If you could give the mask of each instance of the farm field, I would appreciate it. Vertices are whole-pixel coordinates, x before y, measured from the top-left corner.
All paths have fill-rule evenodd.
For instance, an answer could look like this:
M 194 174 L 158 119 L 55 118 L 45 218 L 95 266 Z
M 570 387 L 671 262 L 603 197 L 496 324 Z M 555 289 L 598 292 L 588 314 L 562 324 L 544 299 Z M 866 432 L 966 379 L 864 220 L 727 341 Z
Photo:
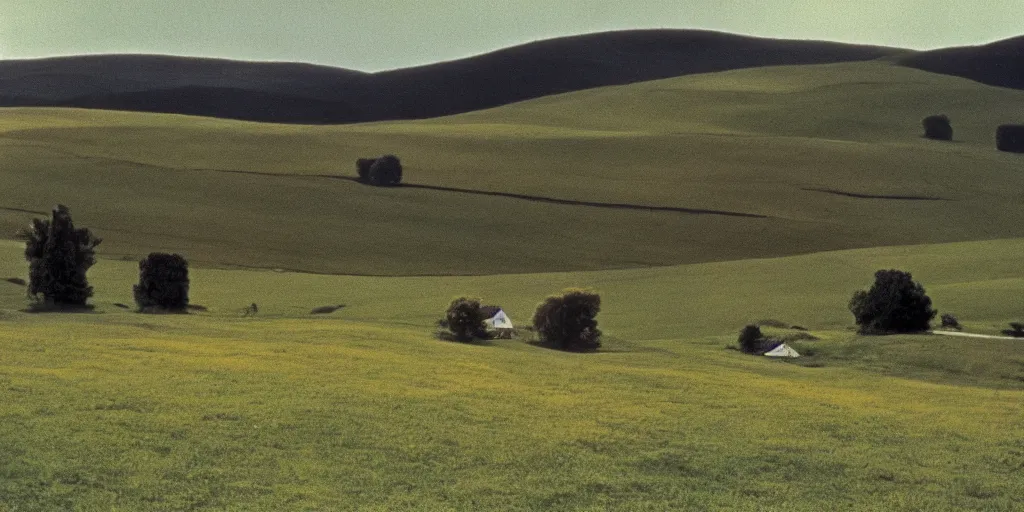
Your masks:
M 849 509 L 1012 510 L 1021 507 L 1024 427 L 1024 343 L 922 336 L 859 338 L 844 307 L 851 291 L 869 284 L 872 270 L 896 265 L 914 271 L 942 311 L 955 311 L 972 332 L 991 332 L 1020 316 L 1023 239 L 997 241 L 872 249 L 650 269 L 478 277 L 357 277 L 207 269 L 193 270 L 193 300 L 210 311 L 186 316 L 133 314 L 112 305 L 127 300 L 136 272 L 134 263 L 103 260 L 92 270 L 96 313 L 59 316 L 21 313 L 23 288 L 0 282 L 0 394 L 2 402 L 0 502 L 10 510 L 92 509 L 244 509 L 495 510 L 716 508 L 794 510 Z M 604 295 L 605 351 L 595 354 L 563 354 L 514 340 L 468 345 L 435 340 L 434 324 L 450 297 L 467 292 L 501 304 L 521 326 L 544 294 L 571 285 L 593 286 Z M 803 325 L 821 340 L 790 343 L 810 356 L 793 365 L 724 349 L 744 322 L 770 318 Z M 0 246 L 2 273 L 24 272 L 17 243 Z M 347 307 L 327 318 L 307 315 L 315 305 L 345 303 Z M 238 310 L 252 300 L 261 306 L 256 318 L 240 318 Z
M 1024 510 L 1024 341 L 919 335 L 857 336 L 847 302 L 880 269 L 903 268 L 924 284 L 938 311 L 956 313 L 967 332 L 994 335 L 1024 317 L 1024 159 L 994 150 L 994 128 L 1024 110 L 1024 93 L 879 62 L 749 69 L 580 91 L 439 119 L 335 126 L 275 125 L 168 115 L 47 108 L 0 108 L 0 512 L 35 510 Z M 543 297 L 568 287 L 591 287 L 602 295 L 602 351 L 573 355 L 533 346 L 525 329 L 517 339 L 464 345 L 437 339 L 437 322 L 452 297 L 467 295 L 501 306 L 522 329 Z M 96 293 L 90 314 L 29 314 L 23 284 L 28 267 L 14 232 L 59 203 L 70 205 L 76 223 L 105 238 L 88 278 Z M 188 315 L 140 315 L 131 310 L 139 259 L 152 251 L 181 252 L 190 259 L 191 301 L 206 308 Z M 806 356 L 790 363 L 749 356 L 732 349 L 741 326 L 762 321 L 808 329 L 765 327 Z M 405 187 L 373 188 L 353 182 L 355 158 L 389 152 L 403 158 Z M 921 139 L 920 118 L 942 112 L 954 119 L 955 143 Z M 342 305 L 333 315 L 310 315 L 317 306 Z M 241 316 L 251 302 L 260 313 Z

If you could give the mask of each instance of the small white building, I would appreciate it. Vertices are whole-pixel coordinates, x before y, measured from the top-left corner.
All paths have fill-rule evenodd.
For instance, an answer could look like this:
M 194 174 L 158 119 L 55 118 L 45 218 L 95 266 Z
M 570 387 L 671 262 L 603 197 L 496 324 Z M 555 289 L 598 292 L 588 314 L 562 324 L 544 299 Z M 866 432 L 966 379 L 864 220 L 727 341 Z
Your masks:
M 493 332 L 496 338 L 501 338 L 510 339 L 514 331 L 514 326 L 511 320 L 505 312 L 500 307 L 494 306 L 485 306 L 481 308 L 485 317 L 485 324 L 488 330 Z
M 788 345 L 784 343 L 770 351 L 765 353 L 764 356 L 768 357 L 791 358 L 796 358 L 800 357 L 800 354 Z

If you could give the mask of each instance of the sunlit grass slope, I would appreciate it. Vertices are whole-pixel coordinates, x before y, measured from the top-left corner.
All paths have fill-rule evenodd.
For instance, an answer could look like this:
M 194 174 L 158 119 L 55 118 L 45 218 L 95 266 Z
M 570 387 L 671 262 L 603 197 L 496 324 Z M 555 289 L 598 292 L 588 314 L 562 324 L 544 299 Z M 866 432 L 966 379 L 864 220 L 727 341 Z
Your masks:
M 971 329 L 989 330 L 1021 316 L 1024 239 L 926 246 L 896 247 L 650 269 L 484 277 L 350 277 L 235 270 L 193 269 L 193 301 L 210 307 L 210 312 L 183 316 L 143 316 L 113 306 L 128 301 L 136 272 L 134 263 L 102 260 L 90 274 L 97 291 L 95 314 L 31 315 L 15 311 L 25 305 L 22 286 L 0 283 L 0 510 L 221 510 L 659 510 L 686 509 L 775 510 L 1015 510 L 1024 506 L 1024 344 L 929 337 L 854 339 L 845 305 L 852 290 L 867 286 L 875 269 L 894 266 L 913 271 L 943 311 L 954 311 Z M 466 292 L 504 306 L 517 324 L 527 324 L 532 307 L 544 294 L 569 285 L 593 286 L 603 293 L 607 352 L 587 355 L 562 354 L 513 340 L 466 346 L 433 339 L 433 324 L 450 296 Z M 807 367 L 743 355 L 725 348 L 743 323 L 764 318 L 802 324 L 824 340 L 794 343 L 819 367 Z M 0 244 L 0 277 L 25 275 L 17 243 Z M 348 307 L 327 318 L 307 315 L 313 306 L 342 303 Z M 239 318 L 238 309 L 255 300 L 261 307 L 256 318 Z
M 45 211 L 58 201 L 71 205 L 78 221 L 105 236 L 104 255 L 137 257 L 152 250 L 181 250 L 198 263 L 356 274 L 474 274 L 637 267 L 797 254 L 833 249 L 1024 236 L 1024 211 L 1019 207 L 1024 181 L 1024 159 L 993 150 L 993 128 L 1024 110 L 1024 93 L 880 63 L 768 68 L 686 77 L 561 95 L 437 120 L 328 127 L 283 126 L 186 117 L 52 109 L 5 109 L 0 116 L 0 214 L 0 228 L 12 232 L 32 215 L 19 210 Z M 406 164 L 406 182 L 568 200 L 715 210 L 765 216 L 760 218 L 599 208 L 424 189 L 371 189 L 323 175 L 352 175 L 354 158 L 388 152 L 398 153 Z M 958 142 L 945 144 L 920 139 L 920 118 L 940 111 L 952 116 Z

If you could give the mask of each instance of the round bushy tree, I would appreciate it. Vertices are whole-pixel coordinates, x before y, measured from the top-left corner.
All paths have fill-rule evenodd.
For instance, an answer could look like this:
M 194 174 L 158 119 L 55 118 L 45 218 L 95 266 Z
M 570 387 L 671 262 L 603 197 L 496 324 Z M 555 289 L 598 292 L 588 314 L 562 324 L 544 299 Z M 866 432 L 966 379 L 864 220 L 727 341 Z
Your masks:
M 934 140 L 949 141 L 953 140 L 953 129 L 949 117 L 943 114 L 941 115 L 935 115 L 924 118 L 922 122 L 926 138 Z
M 997 148 L 1001 151 L 1019 153 L 1024 153 L 1024 125 L 1008 125 L 999 126 L 997 130 Z
M 393 155 L 385 155 L 375 160 L 368 170 L 368 183 L 375 186 L 397 186 L 402 182 L 403 168 L 399 158 Z
M 189 283 L 188 264 L 185 258 L 177 254 L 152 253 L 139 262 L 139 283 L 134 286 L 134 295 L 136 304 L 141 312 L 170 312 L 183 313 L 187 311 L 189 300 Z
M 879 270 L 875 275 L 875 282 L 869 290 L 855 292 L 849 304 L 849 309 L 853 314 L 862 334 L 904 333 L 925 331 L 929 329 L 930 322 L 936 315 L 936 311 L 932 309 L 932 303 L 921 284 L 914 281 L 910 273 L 898 270 Z
M 762 342 L 764 337 L 759 326 L 755 325 L 747 325 L 740 332 L 738 340 L 739 346 L 741 351 L 748 354 L 753 354 L 759 352 L 761 349 Z
M 571 351 L 593 351 L 600 347 L 601 332 L 598 328 L 596 317 L 600 311 L 601 301 L 599 294 L 587 290 L 569 289 L 558 295 L 550 296 L 537 307 L 533 319 L 533 325 L 542 342 L 554 348 Z
M 486 338 L 485 319 L 484 314 L 481 308 L 481 303 L 479 299 L 461 297 L 453 300 L 446 311 L 445 320 L 447 327 L 457 341 L 470 341 L 476 338 Z
M 84 306 L 93 293 L 93 289 L 88 283 L 86 276 L 88 269 L 95 264 L 95 249 L 102 241 L 85 228 L 75 228 L 69 209 L 62 204 L 54 208 L 50 219 L 34 219 L 29 227 L 18 234 L 26 241 L 25 256 L 30 265 L 29 295 L 40 299 L 48 306 Z

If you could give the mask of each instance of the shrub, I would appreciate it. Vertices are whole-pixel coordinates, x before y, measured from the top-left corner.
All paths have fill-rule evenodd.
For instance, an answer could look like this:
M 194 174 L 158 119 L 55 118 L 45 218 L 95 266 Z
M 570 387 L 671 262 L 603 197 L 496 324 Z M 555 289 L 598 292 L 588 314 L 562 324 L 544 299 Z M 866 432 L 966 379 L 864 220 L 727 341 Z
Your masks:
M 951 125 L 950 120 L 945 114 L 929 116 L 923 119 L 922 123 L 924 130 L 924 137 L 934 140 L 951 141 L 953 138 L 953 129 Z
M 185 258 L 177 254 L 152 253 L 139 262 L 139 283 L 133 288 L 135 301 L 141 312 L 173 312 L 182 313 L 186 312 L 189 300 L 189 285 L 188 264 Z
M 932 302 L 921 285 L 913 280 L 910 273 L 897 270 L 879 270 L 875 275 L 875 282 L 869 291 L 856 291 L 849 304 L 849 309 L 853 314 L 862 334 L 877 334 L 919 332 L 928 330 L 930 321 L 935 317 L 936 313 L 932 308 Z
M 370 169 L 377 159 L 373 158 L 359 158 L 356 162 L 358 181 L 365 183 L 369 182 Z
M 84 306 L 93 293 L 93 288 L 88 284 L 86 273 L 95 263 L 95 249 L 102 241 L 85 228 L 75 228 L 69 209 L 62 204 L 54 208 L 50 219 L 34 219 L 29 228 L 19 231 L 19 236 L 26 241 L 25 258 L 30 264 L 30 274 L 28 294 L 38 300 L 40 295 L 45 306 Z
M 762 332 L 759 326 L 755 325 L 746 325 L 740 332 L 738 342 L 741 351 L 748 354 L 754 354 L 759 352 L 764 339 Z
M 1001 151 L 1019 153 L 1024 153 L 1024 125 L 1003 125 L 998 127 L 996 136 L 997 138 L 997 148 Z
M 962 328 L 958 321 L 957 317 L 949 313 L 943 313 L 940 318 L 941 318 L 941 324 L 943 328 L 959 330 Z
M 569 289 L 558 295 L 550 296 L 536 308 L 532 324 L 542 343 L 561 350 L 576 351 L 594 351 L 600 347 L 601 332 L 598 328 L 596 317 L 600 310 L 601 300 L 598 294 L 587 290 Z
M 1003 334 L 1014 337 L 1024 338 L 1024 323 L 1016 322 L 1009 323 L 1010 329 L 1004 330 Z
M 398 186 L 401 182 L 403 173 L 403 169 L 399 159 L 393 155 L 385 155 L 375 160 L 369 169 L 368 173 L 367 182 L 372 185 L 377 186 Z
M 485 320 L 479 299 L 461 297 L 453 300 L 446 311 L 444 320 L 447 328 L 457 341 L 470 341 L 477 338 L 486 338 Z

